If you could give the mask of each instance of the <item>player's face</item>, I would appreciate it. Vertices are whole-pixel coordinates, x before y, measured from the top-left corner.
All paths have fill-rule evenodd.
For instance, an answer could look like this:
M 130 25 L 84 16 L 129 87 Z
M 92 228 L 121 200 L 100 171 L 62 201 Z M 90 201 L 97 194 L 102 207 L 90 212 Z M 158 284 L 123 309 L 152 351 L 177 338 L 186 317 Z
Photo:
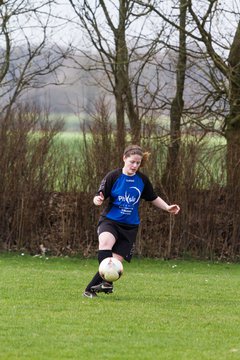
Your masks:
M 142 157 L 139 155 L 138 155 L 135 154 L 128 157 L 123 157 L 124 164 L 124 168 L 123 169 L 125 174 L 130 176 L 135 174 L 139 168 L 142 160 Z

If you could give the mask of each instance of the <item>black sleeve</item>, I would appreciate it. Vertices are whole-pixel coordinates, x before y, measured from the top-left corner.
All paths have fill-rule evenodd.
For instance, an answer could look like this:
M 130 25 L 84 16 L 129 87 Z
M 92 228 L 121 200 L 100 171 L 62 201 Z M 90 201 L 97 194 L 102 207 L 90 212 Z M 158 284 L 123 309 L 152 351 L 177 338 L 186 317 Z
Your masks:
M 144 188 L 141 197 L 142 198 L 147 201 L 151 201 L 155 200 L 158 196 L 155 192 L 151 183 L 147 176 L 141 173 L 138 174 L 142 177 L 144 184 Z
M 103 179 L 100 184 L 99 188 L 96 194 L 94 195 L 99 195 L 101 191 L 103 194 L 105 199 L 106 199 L 110 196 L 112 187 L 117 178 L 119 177 L 122 171 L 121 169 L 115 169 L 107 174 Z

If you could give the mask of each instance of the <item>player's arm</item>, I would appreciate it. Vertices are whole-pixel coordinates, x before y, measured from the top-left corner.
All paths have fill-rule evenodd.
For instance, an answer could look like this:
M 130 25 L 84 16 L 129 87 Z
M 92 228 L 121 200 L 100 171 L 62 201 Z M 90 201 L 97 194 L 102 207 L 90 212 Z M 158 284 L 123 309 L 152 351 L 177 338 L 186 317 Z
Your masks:
M 118 177 L 121 173 L 121 169 L 117 169 L 108 173 L 102 180 L 98 190 L 93 199 L 93 203 L 97 206 L 101 206 L 104 200 L 108 198 L 111 194 L 111 190 L 114 183 Z
M 155 200 L 152 201 L 152 204 L 157 207 L 172 214 L 176 214 L 180 211 L 180 207 L 179 206 L 175 204 L 171 205 L 168 205 L 163 199 L 158 196 Z

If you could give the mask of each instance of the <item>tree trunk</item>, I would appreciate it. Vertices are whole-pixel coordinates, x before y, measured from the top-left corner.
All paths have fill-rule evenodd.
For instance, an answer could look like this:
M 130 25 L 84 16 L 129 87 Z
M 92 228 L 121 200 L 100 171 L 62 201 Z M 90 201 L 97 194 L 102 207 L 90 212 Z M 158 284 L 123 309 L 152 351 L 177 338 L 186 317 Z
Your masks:
M 230 68 L 229 75 L 229 100 L 230 110 L 229 114 L 226 119 L 226 127 L 227 149 L 227 185 L 232 191 L 238 187 L 240 182 L 240 50 L 240 21 L 233 41 L 228 59 Z
M 125 107 L 129 120 L 131 131 L 131 139 L 133 143 L 140 143 L 141 125 L 139 117 L 135 109 L 132 93 L 131 86 L 131 82 L 129 76 L 129 57 L 128 50 L 126 42 L 126 23 L 128 8 L 127 2 L 124 0 L 119 0 L 119 25 L 117 30 L 116 47 L 116 64 L 117 68 L 116 75 L 116 83 L 118 83 L 122 96 L 122 102 L 125 98 Z
M 178 184 L 179 176 L 177 176 L 179 168 L 179 153 L 181 141 L 181 134 L 180 130 L 181 124 L 181 119 L 184 106 L 183 96 L 185 79 L 186 65 L 186 32 L 185 34 L 187 5 L 185 0 L 180 0 L 180 19 L 179 42 L 179 54 L 177 66 L 176 77 L 176 93 L 171 105 L 170 116 L 170 144 L 168 149 L 167 162 L 165 171 L 163 177 L 162 182 L 164 186 L 168 187 L 169 194 L 170 194 L 176 191 Z
M 230 68 L 229 75 L 229 98 L 230 112 L 226 119 L 227 156 L 227 177 L 228 201 L 226 205 L 233 215 L 232 218 L 232 228 L 233 230 L 231 242 L 232 257 L 235 253 L 239 242 L 240 234 L 240 229 L 239 225 L 240 221 L 239 207 L 240 195 L 240 50 L 240 21 L 231 47 L 231 48 L 228 60 Z
M 126 92 L 126 100 L 127 112 L 131 129 L 131 135 L 132 143 L 136 144 L 140 144 L 141 136 L 141 122 L 139 118 L 139 116 L 135 108 L 134 104 L 131 90 L 129 80 L 127 86 L 129 87 L 128 88 Z
M 117 127 L 116 144 L 118 153 L 121 158 L 125 147 L 125 139 L 126 135 L 125 128 L 125 123 L 124 104 L 124 100 L 121 91 L 119 93 L 118 90 L 115 94 L 116 108 L 116 123 Z

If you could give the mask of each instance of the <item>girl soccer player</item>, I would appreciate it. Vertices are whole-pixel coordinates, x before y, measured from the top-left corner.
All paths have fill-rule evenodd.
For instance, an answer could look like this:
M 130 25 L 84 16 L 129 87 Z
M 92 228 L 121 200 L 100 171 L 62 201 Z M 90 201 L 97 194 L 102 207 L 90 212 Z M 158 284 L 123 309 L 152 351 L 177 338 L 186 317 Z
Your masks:
M 145 165 L 150 153 L 144 152 L 141 147 L 136 145 L 130 145 L 125 150 L 123 156 L 124 166 L 108 173 L 102 181 L 96 195 L 94 197 L 93 201 L 96 206 L 101 206 L 106 199 L 109 199 L 108 204 L 101 214 L 97 229 L 99 241 L 99 246 L 98 257 L 99 265 L 106 257 L 114 257 L 121 261 L 125 260 L 130 262 L 133 254 L 133 247 L 137 234 L 140 221 L 138 211 L 140 199 L 151 201 L 153 205 L 172 214 L 176 214 L 181 210 L 177 204 L 169 205 L 154 192 L 153 187 L 147 176 L 140 172 L 139 168 Z M 83 296 L 90 298 L 96 297 L 98 292 L 113 293 L 113 284 L 102 280 L 98 271 L 84 291 Z

